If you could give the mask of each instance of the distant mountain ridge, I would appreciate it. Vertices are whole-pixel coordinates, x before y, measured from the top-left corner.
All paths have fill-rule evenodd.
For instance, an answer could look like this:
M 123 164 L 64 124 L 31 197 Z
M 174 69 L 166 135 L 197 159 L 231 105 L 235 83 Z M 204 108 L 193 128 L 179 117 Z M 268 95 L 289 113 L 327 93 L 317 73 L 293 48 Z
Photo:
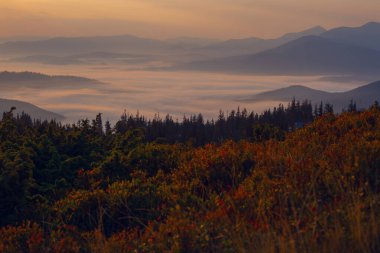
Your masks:
M 252 101 L 263 101 L 267 100 L 284 101 L 290 101 L 293 97 L 302 100 L 322 100 L 331 95 L 332 93 L 327 92 L 310 88 L 305 86 L 299 85 L 294 85 L 287 87 L 278 89 L 271 91 L 260 93 L 247 100 Z
M 268 50 L 255 54 L 229 57 L 203 61 L 194 62 L 176 67 L 179 69 L 203 71 L 225 72 L 251 74 L 290 75 L 314 75 L 337 74 L 380 74 L 380 52 L 373 49 L 347 44 L 337 42 L 318 36 L 305 36 L 282 45 L 276 48 Z
M 169 43 L 171 43 L 169 44 L 180 46 L 184 48 L 187 48 L 192 49 L 190 48 L 204 47 L 208 45 L 219 43 L 222 41 L 216 39 L 202 38 L 195 37 L 181 36 L 183 37 L 179 37 L 168 39 L 165 41 Z
M 27 71 L 21 72 L 3 71 L 1 72 L 0 73 L 0 80 L 3 81 L 24 81 L 25 79 L 32 80 L 37 80 L 52 79 L 52 78 L 69 80 L 84 81 L 93 81 L 98 82 L 95 80 L 82 77 L 66 75 L 48 75 L 40 73 Z
M 96 80 L 82 77 L 59 75 L 48 75 L 32 72 L 16 72 L 2 71 L 0 74 L 0 92 L 5 91 L 21 89 L 24 91 L 25 88 L 38 90 L 56 88 L 60 90 L 77 88 L 81 88 L 97 86 L 103 86 L 104 84 Z M 3 112 L 9 111 L 12 107 L 16 107 L 15 115 L 24 112 L 30 115 L 33 119 L 50 120 L 62 121 L 65 117 L 59 114 L 45 110 L 34 105 L 23 101 L 4 99 L 0 99 L 0 112 L 1 118 Z
M 130 62 L 148 62 L 154 60 L 155 58 L 151 56 L 147 56 L 135 54 L 120 53 L 102 52 L 94 52 L 92 53 L 88 53 L 66 56 L 37 55 L 34 55 L 22 57 L 17 57 L 9 59 L 8 62 L 24 62 L 45 64 L 54 65 L 76 65 L 93 64 L 97 62 L 97 61 L 103 63 L 109 61 Z
M 263 39 L 255 37 L 246 38 L 242 39 L 234 39 L 221 42 L 209 45 L 201 49 L 201 51 L 206 53 L 211 51 L 214 56 L 229 56 L 243 54 L 252 54 L 260 52 L 266 50 L 274 48 L 283 44 L 302 37 L 306 36 L 315 35 L 319 35 L 327 31 L 322 26 L 317 26 L 306 30 L 299 32 L 288 33 L 284 35 L 274 39 Z
M 0 98 L 0 120 L 2 117 L 4 112 L 8 112 L 12 107 L 15 107 L 14 115 L 20 114 L 23 112 L 29 115 L 33 119 L 46 120 L 50 121 L 51 120 L 61 121 L 65 117 L 59 114 L 42 109 L 34 105 L 29 103 L 16 100 L 14 100 L 4 99 Z
M 380 51 L 380 23 L 370 22 L 360 27 L 343 27 L 337 28 L 327 31 L 321 35 L 321 37 L 332 40 L 336 42 L 354 45 L 360 47 L 364 47 Z
M 272 48 L 295 39 L 308 35 L 319 35 L 327 30 L 318 26 L 296 33 L 289 33 L 275 39 L 262 39 L 258 38 L 236 39 L 224 41 L 221 42 L 213 39 L 186 37 L 181 37 L 165 40 L 167 41 L 147 38 L 143 38 L 131 35 L 107 36 L 79 37 L 59 37 L 41 40 L 11 41 L 0 44 L 0 52 L 2 55 L 23 56 L 50 55 L 48 56 L 68 56 L 78 54 L 83 54 L 97 52 L 122 53 L 139 53 L 150 54 L 174 52 L 188 52 L 189 50 L 194 53 L 216 54 L 223 56 L 244 53 L 253 53 Z
M 300 32 L 289 33 L 274 39 L 265 39 L 254 37 L 221 41 L 203 38 L 182 37 L 165 40 L 142 38 L 130 35 L 111 36 L 75 37 L 61 37 L 36 41 L 19 41 L 0 44 L 0 54 L 4 61 L 36 63 L 55 65 L 99 64 L 127 65 L 135 69 L 161 69 L 224 72 L 238 74 L 293 75 L 334 75 L 339 74 L 362 75 L 370 75 L 375 78 L 380 77 L 380 23 L 370 22 L 359 27 L 338 27 L 328 31 L 319 25 Z
M 317 103 L 321 102 L 333 104 L 334 108 L 338 112 L 347 107 L 351 99 L 354 100 L 359 108 L 367 108 L 372 105 L 376 101 L 380 101 L 380 80 L 345 92 L 326 92 L 299 85 L 291 86 L 271 91 L 261 93 L 248 97 L 239 100 L 252 102 L 265 101 L 271 101 L 288 102 L 294 98 L 301 101 L 306 100 L 312 101 L 313 103 Z
M 14 72 L 4 71 L 0 73 L 0 89 L 12 89 L 29 87 L 30 88 L 50 88 L 55 87 L 59 88 L 84 87 L 99 85 L 103 85 L 104 84 L 96 80 L 87 78 L 74 76 L 54 75 L 48 75 L 32 72 Z
M 102 51 L 122 53 L 154 53 L 173 49 L 173 47 L 162 41 L 151 39 L 141 38 L 130 35 L 122 35 L 120 36 L 105 36 L 83 37 L 59 37 L 45 40 L 33 41 L 24 41 L 8 42 L 0 45 L 0 53 L 4 55 L 31 55 L 46 54 L 55 56 L 77 54 L 89 53 Z

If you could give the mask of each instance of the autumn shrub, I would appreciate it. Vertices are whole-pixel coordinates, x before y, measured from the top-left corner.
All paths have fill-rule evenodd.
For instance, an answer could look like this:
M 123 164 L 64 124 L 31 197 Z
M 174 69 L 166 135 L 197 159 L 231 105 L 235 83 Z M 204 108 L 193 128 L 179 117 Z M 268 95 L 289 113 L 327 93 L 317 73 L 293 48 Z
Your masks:
M 120 230 L 124 228 L 142 227 L 150 221 L 165 215 L 165 204 L 169 198 L 168 193 L 161 187 L 160 174 L 156 177 L 152 178 L 147 177 L 145 173 L 138 172 L 133 175 L 133 179 L 129 181 L 119 181 L 110 185 L 105 189 L 82 190 L 74 191 L 65 198 L 57 202 L 54 207 L 55 212 L 63 224 L 76 224 L 82 231 L 90 231 L 95 229 L 99 229 L 107 234 Z
M 35 223 L 30 222 L 26 222 L 21 225 L 17 227 L 9 226 L 0 228 L 0 252 L 8 253 L 25 252 L 42 252 L 44 249 L 44 238 L 43 231 L 39 225 Z
M 252 150 L 250 150 L 250 144 L 246 142 L 237 143 L 232 141 L 228 141 L 219 146 L 210 144 L 209 144 L 202 148 L 197 149 L 192 153 L 190 159 L 180 164 L 179 169 L 173 172 L 173 181 L 195 194 L 201 196 L 206 197 L 208 193 L 218 193 L 236 188 L 252 170 L 254 166 L 254 162 Z
M 322 117 L 309 126 L 289 134 L 284 142 L 270 141 L 258 144 L 227 142 L 220 146 L 209 145 L 194 151 L 190 160 L 173 173 L 174 181 L 181 185 L 184 192 L 189 191 L 196 195 L 204 196 L 203 208 L 193 209 L 181 205 L 177 212 L 173 211 L 164 222 L 157 224 L 148 230 L 149 237 L 140 237 L 142 245 L 149 245 L 149 241 L 155 242 L 146 251 L 187 252 L 328 252 L 378 252 L 380 248 L 380 225 L 378 185 L 380 116 L 378 110 L 359 113 L 347 113 L 338 117 L 332 114 Z M 250 160 L 250 169 L 244 174 L 244 159 Z M 233 167 L 239 168 L 239 173 L 233 174 Z
M 256 142 L 243 141 L 237 142 L 231 141 L 194 148 L 187 145 L 148 143 L 143 142 L 141 132 L 128 131 L 115 137 L 115 147 L 107 153 L 102 161 L 94 163 L 92 167 L 80 167 L 83 161 L 71 160 L 72 172 L 76 174 L 72 189 L 59 200 L 53 202 L 38 196 L 41 192 L 30 179 L 23 189 L 28 193 L 22 195 L 28 203 L 42 202 L 38 208 L 47 210 L 35 212 L 34 221 L 0 228 L 0 252 L 219 252 L 349 252 L 380 252 L 380 111 L 374 108 L 366 111 L 346 113 L 339 115 L 325 114 L 307 126 L 286 134 L 285 138 Z M 48 192 L 57 193 L 48 196 L 61 196 L 62 192 L 54 188 Z M 19 171 L 31 172 L 28 166 L 21 166 Z M 60 185 L 59 179 L 53 184 Z

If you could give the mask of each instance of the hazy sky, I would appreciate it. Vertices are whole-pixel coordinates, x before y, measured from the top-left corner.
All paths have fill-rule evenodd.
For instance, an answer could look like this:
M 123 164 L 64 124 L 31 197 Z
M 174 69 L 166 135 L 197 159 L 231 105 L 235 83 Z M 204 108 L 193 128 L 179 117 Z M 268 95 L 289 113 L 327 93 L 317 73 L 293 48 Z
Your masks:
M 54 36 L 130 34 L 147 37 L 166 38 L 180 36 L 212 37 L 217 38 L 231 38 L 255 36 L 268 38 L 278 36 L 286 32 L 297 31 L 317 25 L 321 25 L 327 28 L 344 25 L 349 26 L 357 26 L 370 21 L 380 21 L 380 0 L 218 0 L 0 0 L 0 37 L 19 36 Z

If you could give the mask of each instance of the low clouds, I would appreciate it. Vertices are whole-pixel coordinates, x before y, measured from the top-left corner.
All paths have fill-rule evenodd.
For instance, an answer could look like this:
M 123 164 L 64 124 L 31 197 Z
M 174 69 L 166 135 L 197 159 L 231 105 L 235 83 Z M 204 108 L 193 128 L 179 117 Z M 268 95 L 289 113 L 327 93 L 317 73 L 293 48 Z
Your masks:
M 268 101 L 256 103 L 242 102 L 237 99 L 248 95 L 296 84 L 300 84 L 328 91 L 342 91 L 351 89 L 364 83 L 331 82 L 327 80 L 318 80 L 319 77 L 293 77 L 271 76 L 245 76 L 205 73 L 180 72 L 134 71 L 120 69 L 116 67 L 105 70 L 80 65 L 75 67 L 40 65 L 31 64 L 25 65 L 16 65 L 9 63 L 4 63 L 4 67 L 13 71 L 22 71 L 27 67 L 31 71 L 49 74 L 84 76 L 101 81 L 103 85 L 96 85 L 61 87 L 47 86 L 43 88 L 39 87 L 24 89 L 1 89 L 1 97 L 15 99 L 32 103 L 45 109 L 59 113 L 67 117 L 68 122 L 74 122 L 81 118 L 92 118 L 101 111 L 106 118 L 114 122 L 118 119 L 125 109 L 131 113 L 139 112 L 149 117 L 153 117 L 157 113 L 164 117 L 168 112 L 180 120 L 185 115 L 201 113 L 207 118 L 216 118 L 220 109 L 225 111 L 235 109 L 239 106 L 259 112 L 270 107 L 278 105 L 279 101 Z

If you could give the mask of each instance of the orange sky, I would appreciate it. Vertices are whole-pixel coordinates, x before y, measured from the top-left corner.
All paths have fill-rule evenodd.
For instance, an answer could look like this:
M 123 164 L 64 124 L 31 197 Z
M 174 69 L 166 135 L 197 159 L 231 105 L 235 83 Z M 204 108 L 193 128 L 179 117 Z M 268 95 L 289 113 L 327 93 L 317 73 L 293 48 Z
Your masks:
M 380 0 L 309 0 L 305 1 L 297 0 L 0 0 L 0 37 L 19 36 L 77 36 L 123 34 L 132 34 L 145 37 L 164 38 L 180 36 L 210 37 L 217 38 L 231 38 L 255 36 L 264 37 L 274 37 L 286 32 L 301 30 L 316 25 L 321 25 L 329 28 L 342 25 L 351 26 L 357 26 L 370 21 L 380 21 Z

